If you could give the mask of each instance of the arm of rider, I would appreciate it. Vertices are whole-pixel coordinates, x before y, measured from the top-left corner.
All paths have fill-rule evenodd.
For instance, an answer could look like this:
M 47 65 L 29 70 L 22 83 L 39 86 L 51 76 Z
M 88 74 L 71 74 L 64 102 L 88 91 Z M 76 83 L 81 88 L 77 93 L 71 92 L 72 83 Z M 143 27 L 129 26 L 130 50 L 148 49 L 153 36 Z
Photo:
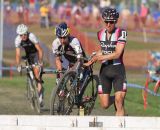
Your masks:
M 17 70 L 19 72 L 21 72 L 20 57 L 21 53 L 20 48 L 17 47 L 16 50 L 16 58 Z
M 38 52 L 38 56 L 40 65 L 43 66 L 43 51 L 40 45 L 41 44 L 35 44 L 35 46 Z
M 104 55 L 101 53 L 97 53 L 96 56 L 94 56 L 90 61 L 89 60 L 87 64 L 84 65 L 87 66 L 88 66 L 92 64 L 98 60 L 98 61 L 109 60 L 115 59 L 119 58 L 121 54 L 122 54 L 124 50 L 125 44 L 117 44 L 115 51 L 112 53 Z
M 125 44 L 117 44 L 116 48 L 114 52 L 106 55 L 103 55 L 97 56 L 95 60 L 101 61 L 106 60 L 110 60 L 119 58 L 123 52 L 125 47 Z
M 61 57 L 59 56 L 55 56 L 55 62 L 57 71 L 62 71 L 62 66 Z M 57 77 L 56 81 L 57 85 L 59 81 L 62 76 L 62 73 L 57 73 Z
M 102 52 L 100 51 L 98 51 L 94 53 L 96 53 L 96 54 L 92 56 L 92 57 L 88 62 L 83 64 L 85 66 L 89 66 L 95 62 L 98 60 L 96 60 L 98 56 L 102 55 Z
M 55 58 L 55 62 L 57 70 L 60 71 L 62 70 L 62 65 L 60 56 L 56 56 Z

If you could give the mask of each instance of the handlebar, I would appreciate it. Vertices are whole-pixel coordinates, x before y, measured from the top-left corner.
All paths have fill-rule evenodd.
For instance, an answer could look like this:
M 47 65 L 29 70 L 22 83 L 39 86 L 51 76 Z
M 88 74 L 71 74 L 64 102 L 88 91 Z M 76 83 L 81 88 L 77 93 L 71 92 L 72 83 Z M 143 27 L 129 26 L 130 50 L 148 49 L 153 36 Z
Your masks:
M 32 68 L 32 66 L 31 65 L 27 65 L 23 66 L 21 64 L 21 70 L 33 69 Z
M 49 69 L 46 68 L 45 70 L 44 68 L 42 73 L 45 74 L 54 74 L 61 73 L 65 73 L 66 70 L 64 69 L 60 71 L 53 68 Z
M 92 52 L 92 54 L 88 57 L 84 57 L 80 55 L 82 54 L 79 54 L 75 55 L 77 54 L 72 54 L 66 53 L 66 54 L 77 58 L 78 59 L 87 60 L 87 61 L 91 59 L 92 57 L 96 55 L 96 52 Z

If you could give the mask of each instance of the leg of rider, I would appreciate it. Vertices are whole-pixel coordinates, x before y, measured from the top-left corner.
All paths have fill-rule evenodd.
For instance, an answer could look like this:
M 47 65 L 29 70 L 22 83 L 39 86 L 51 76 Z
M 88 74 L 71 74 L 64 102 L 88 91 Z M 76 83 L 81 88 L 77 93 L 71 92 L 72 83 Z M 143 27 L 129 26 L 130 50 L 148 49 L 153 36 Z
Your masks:
M 107 109 L 108 108 L 114 103 L 115 97 L 114 96 L 110 96 L 110 94 L 99 94 L 100 99 L 100 103 L 102 107 L 103 108 Z
M 106 78 L 107 77 L 103 74 L 105 71 L 101 71 L 102 73 L 100 73 L 100 80 L 102 87 L 102 93 L 99 94 L 100 99 L 100 103 L 102 107 L 106 109 L 111 106 L 114 102 L 115 98 L 114 96 L 110 96 L 110 95 L 112 88 L 112 81 Z
M 39 66 L 35 66 L 33 70 L 34 70 L 34 73 L 37 80 L 39 81 L 37 85 L 39 94 L 41 93 L 42 89 L 42 85 L 40 75 L 40 70 Z
M 160 81 L 159 79 L 156 83 L 155 87 L 154 88 L 154 92 L 157 93 L 160 86 Z
M 104 108 L 108 108 L 109 107 L 114 103 L 115 97 L 114 96 L 110 96 L 110 95 L 112 88 L 112 80 L 107 78 L 106 73 L 104 72 L 106 72 L 104 68 L 103 72 L 101 69 L 100 74 L 100 79 L 99 79 L 102 86 L 102 95 L 101 93 L 99 94 L 101 106 Z
M 115 94 L 115 104 L 117 109 L 116 114 L 116 116 L 124 116 L 125 115 L 124 102 L 125 97 L 126 93 L 126 92 L 121 91 L 117 91 Z

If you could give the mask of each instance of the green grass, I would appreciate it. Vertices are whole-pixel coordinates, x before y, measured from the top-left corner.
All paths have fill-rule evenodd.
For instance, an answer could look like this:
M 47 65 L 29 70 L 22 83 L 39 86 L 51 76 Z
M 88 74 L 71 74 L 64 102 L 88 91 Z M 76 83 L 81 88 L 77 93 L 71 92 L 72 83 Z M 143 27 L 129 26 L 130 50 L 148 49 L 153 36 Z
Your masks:
M 0 99 L 0 103 L 1 107 L 0 108 L 0 114 L 11 114 L 15 115 L 19 114 L 24 115 L 33 114 L 37 114 L 36 112 L 31 109 L 30 104 L 27 99 L 26 96 L 26 80 L 25 76 L 19 77 L 20 76 L 16 76 L 11 79 L 9 78 L 1 78 L 0 81 L 0 94 L 1 92 Z M 45 114 L 49 114 L 49 106 L 51 94 L 52 90 L 55 85 L 55 80 L 53 80 L 53 76 L 51 77 L 44 77 L 45 85 L 44 83 L 45 93 L 45 104 L 46 110 L 42 113 Z
M 1 104 L 2 107 L 0 109 L 2 111 L 0 112 L 5 114 L 6 110 L 2 109 L 9 105 L 13 107 L 11 108 L 13 109 L 6 108 L 9 110 L 6 112 L 14 114 L 35 114 L 31 112 L 30 113 L 26 110 L 29 110 L 30 108 L 23 110 L 23 108 L 27 102 L 21 99 L 25 98 L 24 92 L 25 94 L 25 78 L 24 76 L 22 77 L 15 77 L 12 79 L 8 78 L 4 78 L 0 79 L 0 85 L 1 87 L 0 91 L 1 91 L 0 101 L 2 105 Z M 142 91 L 141 89 L 129 88 L 126 96 L 125 104 L 125 108 L 127 112 L 130 116 L 160 116 L 160 102 L 159 97 L 156 97 L 149 94 L 148 97 L 148 106 L 146 110 L 144 110 L 143 106 Z M 54 77 L 44 77 L 45 97 L 45 102 L 47 107 L 49 107 L 51 93 L 53 88 L 55 85 L 55 81 Z M 93 115 L 94 115 L 97 113 L 100 115 L 114 115 L 114 110 L 113 106 L 106 110 L 104 110 L 100 107 L 99 98 L 98 98 L 96 102 L 96 103 Z M 141 85 L 144 85 L 145 79 L 141 78 L 135 82 L 131 79 L 129 82 L 134 83 Z M 12 109 L 15 110 L 17 110 L 13 112 Z M 47 114 L 49 114 L 49 112 L 44 113 Z M 14 100 L 14 102 L 13 102 L 10 100 Z M 5 104 L 4 102 L 5 99 Z M 8 105 L 7 103 L 8 101 Z
M 0 80 L 0 84 L 1 88 L 5 89 L 6 88 L 10 88 L 20 90 L 25 90 L 26 82 L 26 78 L 25 76 L 19 77 L 21 76 L 15 76 L 12 78 L 7 78 L 9 77 L 1 78 Z M 44 85 L 46 93 L 50 93 L 55 84 L 55 80 L 53 76 L 51 77 L 47 77 L 49 76 L 43 78 L 44 80 Z
M 31 25 L 29 30 L 34 33 L 35 33 L 36 37 L 37 36 L 40 41 L 40 42 L 44 43 L 47 47 L 51 49 L 53 40 L 54 40 L 56 36 L 55 35 L 55 29 L 56 28 L 52 27 L 48 29 L 44 28 L 39 28 L 39 25 L 32 25 L 32 27 Z
M 147 43 L 139 42 L 128 40 L 126 48 L 126 50 L 147 50 L 145 51 L 152 50 L 157 50 L 157 52 L 159 48 L 156 43 L 148 43 L 150 42 Z

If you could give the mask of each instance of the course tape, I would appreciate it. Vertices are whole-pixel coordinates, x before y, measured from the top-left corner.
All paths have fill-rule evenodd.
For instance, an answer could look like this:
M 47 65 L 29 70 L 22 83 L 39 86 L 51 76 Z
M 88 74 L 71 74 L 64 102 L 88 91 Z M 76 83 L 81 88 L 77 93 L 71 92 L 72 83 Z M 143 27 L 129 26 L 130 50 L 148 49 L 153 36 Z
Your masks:
M 0 70 L 4 70 L 13 71 L 17 71 L 17 67 L 13 66 L 9 67 L 0 67 Z M 56 73 L 57 70 L 54 68 L 46 68 L 42 69 L 46 72 L 49 72 Z
M 151 89 L 148 89 L 143 86 L 137 84 L 127 83 L 127 87 L 135 88 L 142 89 L 143 89 L 149 93 L 154 96 L 160 96 L 160 94 L 154 93 L 156 92 L 149 90 Z M 8 70 L 13 71 L 17 71 L 17 68 L 13 66 L 14 67 L 0 67 L 1 70 Z M 45 73 L 46 72 L 55 73 L 56 71 L 56 69 L 54 68 L 44 68 Z M 157 80 L 155 81 L 159 80 L 159 77 L 155 77 L 157 76 L 151 78 L 153 79 Z
M 143 89 L 149 93 L 154 96 L 160 96 L 160 94 L 154 93 L 156 92 L 149 90 L 151 89 L 148 89 L 143 86 L 135 84 L 129 83 L 127 83 L 127 87 L 135 88 L 142 89 Z
M 0 70 L 4 70 L 13 71 L 17 71 L 17 68 L 15 67 L 0 67 Z

